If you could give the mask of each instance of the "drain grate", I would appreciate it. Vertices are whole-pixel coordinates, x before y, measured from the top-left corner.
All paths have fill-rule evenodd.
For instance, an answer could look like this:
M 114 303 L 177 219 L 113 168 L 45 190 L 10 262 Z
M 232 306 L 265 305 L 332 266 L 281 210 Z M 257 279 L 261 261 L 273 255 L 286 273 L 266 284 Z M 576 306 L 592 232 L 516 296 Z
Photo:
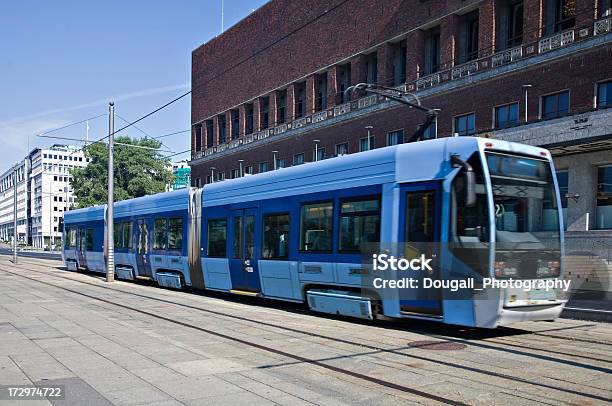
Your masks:
M 424 341 L 414 341 L 408 344 L 409 347 L 422 349 L 429 350 L 450 351 L 466 349 L 467 345 L 465 344 L 447 341 L 422 340 Z

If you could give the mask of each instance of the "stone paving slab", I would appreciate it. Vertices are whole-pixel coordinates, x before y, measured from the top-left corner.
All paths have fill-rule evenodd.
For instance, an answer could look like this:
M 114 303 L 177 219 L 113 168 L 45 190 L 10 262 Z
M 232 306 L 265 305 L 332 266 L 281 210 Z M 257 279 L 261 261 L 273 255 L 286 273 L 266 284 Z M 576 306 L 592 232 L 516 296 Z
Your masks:
M 319 316 L 305 312 L 303 307 L 280 306 L 218 295 L 196 295 L 125 282 L 114 282 L 110 291 L 79 282 L 109 287 L 98 278 L 88 275 L 61 271 L 52 267 L 56 262 L 32 259 L 16 268 L 0 255 L 0 385 L 63 382 L 72 390 L 63 404 L 168 405 L 388 405 L 441 404 L 439 399 L 476 405 L 549 404 L 605 404 L 612 396 L 612 328 L 608 324 L 567 320 L 551 323 L 521 323 L 513 336 L 483 334 L 479 337 L 461 335 L 461 329 L 427 327 L 411 321 L 403 328 L 383 323 L 354 323 L 347 319 Z M 139 308 L 215 332 L 312 360 L 329 368 L 165 321 L 121 307 Z M 422 340 L 454 341 L 466 344 L 466 348 L 455 351 L 433 351 L 409 346 L 410 342 Z M 116 302 L 119 307 L 11 274 L 6 271 Z M 350 375 L 359 374 L 409 388 L 412 393 Z M 127 294 L 120 290 L 163 299 L 166 303 Z M 51 404 L 46 401 L 27 401 L 26 405 Z M 372 349 L 362 345 L 387 349 L 392 352 Z M 180 303 L 205 310 L 182 307 Z M 206 308 L 222 314 L 212 314 Z

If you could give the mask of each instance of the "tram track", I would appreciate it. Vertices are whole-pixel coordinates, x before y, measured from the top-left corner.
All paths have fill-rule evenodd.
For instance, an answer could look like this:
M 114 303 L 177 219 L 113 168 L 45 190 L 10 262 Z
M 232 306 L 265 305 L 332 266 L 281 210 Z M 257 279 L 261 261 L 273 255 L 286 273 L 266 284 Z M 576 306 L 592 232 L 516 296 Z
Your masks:
M 222 312 L 148 295 L 100 285 L 95 283 L 80 280 L 50 273 L 28 270 L 38 274 L 66 280 L 95 287 L 101 289 L 105 289 L 159 302 L 183 307 L 217 316 L 260 325 L 313 337 L 319 338 L 363 348 L 382 353 L 386 353 L 417 360 L 432 362 L 441 365 L 500 378 L 544 388 L 557 390 L 579 396 L 589 397 L 598 400 L 606 400 L 608 398 L 540 382 L 536 382 L 507 374 L 486 370 L 476 367 L 458 364 L 447 361 L 433 359 L 415 354 L 410 354 L 403 352 L 399 349 L 387 348 L 311 332 L 289 327 Z M 73 290 L 9 271 L 0 267 L 5 272 L 72 292 Z M 610 369 L 599 367 L 595 367 L 565 360 L 570 366 L 585 367 L 605 373 L 611 373 Z M 431 337 L 449 341 L 453 341 L 453 337 L 448 337 L 436 335 L 430 335 Z M 91 295 L 82 294 L 97 300 L 107 301 L 106 299 L 98 298 Z M 511 346 L 514 344 L 492 341 L 492 343 Z M 467 344 L 475 345 L 472 341 L 458 340 Z M 580 357 L 572 354 L 564 353 L 561 355 Z M 537 348 L 527 348 L 531 350 L 542 351 Z M 119 306 L 125 307 L 124 304 L 112 303 Z M 499 348 L 490 346 L 492 349 L 503 350 Z M 35 263 L 29 263 L 38 267 L 42 267 Z M 313 363 L 306 360 L 297 361 Z M 74 293 L 81 294 L 82 292 L 74 291 Z M 137 312 L 141 309 L 132 308 Z M 554 358 L 549 361 L 559 361 Z M 312 360 L 320 363 L 322 360 Z M 596 360 L 602 362 L 601 358 Z M 300 356 L 296 357 L 305 358 Z

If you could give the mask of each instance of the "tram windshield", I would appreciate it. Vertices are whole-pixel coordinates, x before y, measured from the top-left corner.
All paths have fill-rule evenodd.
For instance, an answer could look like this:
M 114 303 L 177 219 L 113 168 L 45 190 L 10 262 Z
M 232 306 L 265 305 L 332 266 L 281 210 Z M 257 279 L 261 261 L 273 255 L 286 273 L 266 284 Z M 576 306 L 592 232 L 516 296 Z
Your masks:
M 560 267 L 560 239 L 559 206 L 556 198 L 551 167 L 547 160 L 497 153 L 486 153 L 486 159 L 490 174 L 495 224 L 495 276 L 499 278 L 534 278 L 555 277 L 559 275 Z

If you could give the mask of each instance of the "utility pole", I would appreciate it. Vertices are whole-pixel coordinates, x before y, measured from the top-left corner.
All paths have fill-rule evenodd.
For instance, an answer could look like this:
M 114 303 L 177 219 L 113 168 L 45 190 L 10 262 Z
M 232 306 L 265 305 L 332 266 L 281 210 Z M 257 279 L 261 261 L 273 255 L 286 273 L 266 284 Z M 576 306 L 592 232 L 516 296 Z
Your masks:
M 113 210 L 114 206 L 114 168 L 113 164 L 114 130 L 114 102 L 109 102 L 109 124 L 108 157 L 108 186 L 107 219 L 107 267 L 106 282 L 113 282 L 115 269 L 114 262 L 114 214 Z
M 18 166 L 15 165 L 13 174 L 14 176 L 14 214 L 14 220 L 13 224 L 14 228 L 13 233 L 13 260 L 14 264 L 17 264 L 17 217 L 18 213 L 17 208 L 17 170 Z

